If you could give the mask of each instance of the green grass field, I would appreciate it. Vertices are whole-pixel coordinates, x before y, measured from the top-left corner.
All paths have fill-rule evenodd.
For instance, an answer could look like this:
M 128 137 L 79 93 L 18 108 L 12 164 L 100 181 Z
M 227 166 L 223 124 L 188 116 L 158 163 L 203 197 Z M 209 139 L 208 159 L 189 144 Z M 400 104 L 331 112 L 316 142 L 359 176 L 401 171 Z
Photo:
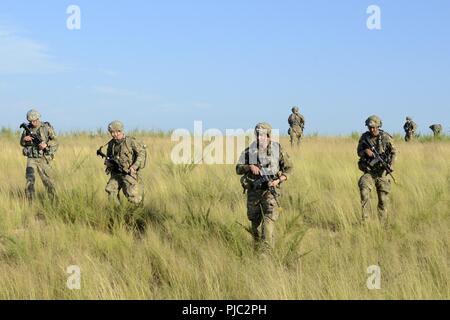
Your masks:
M 247 226 L 245 199 L 233 165 L 192 165 L 176 166 L 169 160 L 173 143 L 163 134 L 138 134 L 148 146 L 148 166 L 143 172 L 146 187 L 145 208 L 134 210 L 126 204 L 118 210 L 108 205 L 104 188 L 107 181 L 102 160 L 95 156 L 96 149 L 108 140 L 107 136 L 83 134 L 60 136 L 61 146 L 54 164 L 57 175 L 59 198 L 54 203 L 45 198 L 41 181 L 37 183 L 39 197 L 32 206 L 24 199 L 25 161 L 16 136 L 5 131 L 1 136 L 0 173 L 0 299 L 450 299 L 450 141 L 426 139 L 407 144 L 396 138 L 399 155 L 395 174 L 400 184 L 393 187 L 390 209 L 390 222 L 387 229 L 378 223 L 375 212 L 372 220 L 365 226 L 359 226 L 360 206 L 357 182 L 361 174 L 357 169 L 356 137 L 327 138 L 318 136 L 307 137 L 300 151 L 291 150 L 285 137 L 281 142 L 295 163 L 291 179 L 283 186 L 281 202 L 284 211 L 276 225 L 277 244 L 272 256 L 262 257 L 254 252 L 251 237 L 243 226 Z M 365 284 L 369 276 L 366 269 L 373 264 L 381 267 L 381 290 L 369 290 Z M 81 290 L 69 290 L 65 284 L 68 278 L 67 267 L 74 265 L 81 267 Z

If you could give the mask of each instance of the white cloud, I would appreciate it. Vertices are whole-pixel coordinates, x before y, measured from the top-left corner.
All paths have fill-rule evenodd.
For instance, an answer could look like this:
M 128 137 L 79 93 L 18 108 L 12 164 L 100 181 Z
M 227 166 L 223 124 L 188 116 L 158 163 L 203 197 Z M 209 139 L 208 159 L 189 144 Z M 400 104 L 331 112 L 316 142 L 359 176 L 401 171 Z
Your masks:
M 57 62 L 54 56 L 49 53 L 47 47 L 31 39 L 19 35 L 15 32 L 0 26 L 0 74 L 45 74 L 61 72 L 65 71 L 66 69 L 62 64 Z
M 132 98 L 132 99 L 144 101 L 149 102 L 153 102 L 159 99 L 157 98 L 159 97 L 152 95 L 138 92 L 126 89 L 117 88 L 109 86 L 96 86 L 92 89 L 97 93 L 114 97 L 125 98 Z
M 192 104 L 192 107 L 196 109 L 211 109 L 212 105 L 207 102 L 196 102 Z

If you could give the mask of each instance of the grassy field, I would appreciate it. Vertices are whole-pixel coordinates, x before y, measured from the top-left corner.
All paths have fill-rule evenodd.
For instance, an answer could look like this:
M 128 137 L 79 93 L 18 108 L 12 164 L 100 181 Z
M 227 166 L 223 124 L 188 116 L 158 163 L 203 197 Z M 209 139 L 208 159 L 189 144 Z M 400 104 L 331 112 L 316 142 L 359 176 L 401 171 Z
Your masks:
M 146 187 L 145 207 L 135 211 L 126 204 L 120 209 L 110 208 L 104 190 L 107 180 L 101 160 L 95 156 L 95 150 L 108 140 L 107 136 L 83 134 L 60 137 L 61 146 L 54 164 L 57 175 L 59 198 L 53 203 L 44 197 L 40 179 L 37 185 L 40 197 L 32 206 L 24 199 L 25 161 L 16 137 L 4 133 L 0 138 L 0 285 L 0 299 L 434 299 L 450 299 L 450 141 L 426 139 L 408 145 L 397 139 L 396 143 L 399 153 L 396 175 L 400 184 L 393 187 L 389 226 L 383 228 L 375 217 L 365 226 L 359 226 L 360 208 L 357 181 L 361 174 L 357 168 L 356 137 L 308 137 L 300 150 L 291 150 L 286 139 L 281 140 L 294 162 L 294 171 L 290 180 L 283 186 L 282 215 L 276 226 L 277 245 L 272 256 L 262 257 L 254 252 L 251 237 L 242 225 L 247 226 L 245 199 L 233 165 L 175 166 L 170 160 L 171 138 L 160 134 L 139 134 L 148 146 L 149 162 L 143 174 Z M 69 290 L 65 284 L 69 276 L 66 271 L 71 264 L 81 267 L 81 290 Z M 369 290 L 366 285 L 368 277 L 367 268 L 373 264 L 381 267 L 381 290 Z

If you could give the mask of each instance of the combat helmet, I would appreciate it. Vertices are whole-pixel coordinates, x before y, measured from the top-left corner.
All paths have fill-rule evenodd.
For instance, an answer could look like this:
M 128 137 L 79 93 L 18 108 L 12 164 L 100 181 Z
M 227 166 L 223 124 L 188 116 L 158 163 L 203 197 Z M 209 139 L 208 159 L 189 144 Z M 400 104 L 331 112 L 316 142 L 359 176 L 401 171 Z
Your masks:
M 270 138 L 272 135 L 272 127 L 269 123 L 263 122 L 258 124 L 257 124 L 255 128 L 255 135 L 257 135 L 260 133 L 265 133 Z
M 114 131 L 118 131 L 123 132 L 124 130 L 124 126 L 122 122 L 117 120 L 112 122 L 108 125 L 108 130 L 110 133 Z
M 37 110 L 33 109 L 29 111 L 28 111 L 26 116 L 28 121 L 30 122 L 38 120 L 41 118 L 41 115 Z
M 368 118 L 365 123 L 367 127 L 372 128 L 370 127 L 374 127 L 381 128 L 382 126 L 382 121 L 378 116 L 374 115 Z
M 293 113 L 299 113 L 299 107 L 293 107 L 292 110 Z

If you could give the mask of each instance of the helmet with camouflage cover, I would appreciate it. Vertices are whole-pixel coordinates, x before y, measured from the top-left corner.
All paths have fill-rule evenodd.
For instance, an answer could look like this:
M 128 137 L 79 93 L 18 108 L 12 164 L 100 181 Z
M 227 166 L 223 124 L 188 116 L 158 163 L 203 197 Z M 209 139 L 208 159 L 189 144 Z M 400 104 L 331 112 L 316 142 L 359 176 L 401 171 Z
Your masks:
M 382 126 L 382 122 L 380 118 L 378 116 L 374 115 L 368 118 L 365 123 L 367 127 L 371 128 L 374 127 L 381 128 Z
M 264 133 L 267 134 L 268 137 L 271 137 L 272 133 L 272 127 L 269 123 L 263 122 L 258 124 L 257 124 L 255 128 L 255 135 L 257 135 L 257 137 L 260 133 Z
M 293 107 L 292 110 L 293 113 L 298 113 L 299 111 L 299 107 Z
M 37 110 L 33 109 L 29 111 L 28 110 L 26 117 L 27 115 L 27 120 L 30 122 L 38 120 L 41 118 L 41 115 Z
M 124 130 L 124 126 L 122 122 L 117 120 L 112 122 L 108 125 L 108 130 L 111 134 L 111 132 L 118 131 L 123 132 Z

